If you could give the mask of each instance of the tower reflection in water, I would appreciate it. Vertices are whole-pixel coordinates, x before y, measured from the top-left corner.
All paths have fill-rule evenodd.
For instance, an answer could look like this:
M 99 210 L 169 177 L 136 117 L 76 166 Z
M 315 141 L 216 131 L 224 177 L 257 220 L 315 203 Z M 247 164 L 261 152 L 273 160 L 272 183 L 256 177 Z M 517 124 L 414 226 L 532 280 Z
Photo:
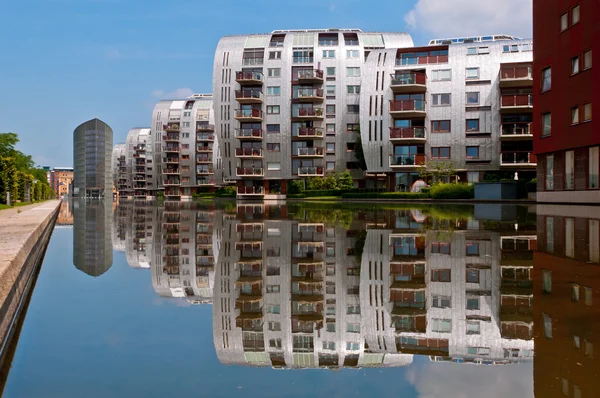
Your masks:
M 89 275 L 95 277 L 100 276 L 109 270 L 113 263 L 113 251 L 111 245 L 111 228 L 112 202 L 101 200 L 88 200 L 75 198 L 71 201 L 73 216 L 73 263 L 76 268 Z
M 117 206 L 113 235 L 114 248 L 124 248 L 130 267 L 150 268 L 153 288 L 161 296 L 184 299 L 193 304 L 212 303 L 214 344 L 219 360 L 225 364 L 295 368 L 388 367 L 409 365 L 415 354 L 427 356 L 431 361 L 498 365 L 533 360 L 534 326 L 532 268 L 536 242 L 535 217 L 528 222 L 476 221 L 471 213 L 433 215 L 427 210 L 384 210 L 372 211 L 332 208 L 323 210 L 298 204 L 281 205 L 220 203 L 208 206 L 168 201 L 163 207 L 126 204 Z

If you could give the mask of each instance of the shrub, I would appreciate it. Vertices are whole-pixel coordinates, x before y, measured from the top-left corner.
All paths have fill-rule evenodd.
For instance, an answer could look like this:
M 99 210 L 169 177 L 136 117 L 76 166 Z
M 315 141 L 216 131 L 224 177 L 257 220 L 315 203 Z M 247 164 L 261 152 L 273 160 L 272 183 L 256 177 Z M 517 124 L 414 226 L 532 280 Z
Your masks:
M 345 192 L 338 190 L 327 190 L 323 189 L 325 190 L 310 190 L 304 191 L 305 198 L 306 197 L 312 197 L 331 196 L 340 196 Z
M 192 194 L 192 198 L 194 199 L 207 198 L 211 198 L 215 196 L 215 194 L 211 192 L 198 192 L 200 193 L 196 193 Z
M 215 195 L 217 197 L 236 197 L 236 190 L 235 186 L 225 186 L 216 190 Z
M 164 199 L 164 191 L 157 191 L 156 194 L 156 198 L 159 199 Z
M 439 183 L 430 187 L 430 194 L 431 198 L 436 199 L 470 199 L 474 198 L 474 185 L 467 184 L 449 183 Z
M 350 192 L 342 194 L 342 198 L 348 199 L 369 198 L 397 199 L 427 199 L 428 195 L 424 193 L 398 192 L 383 192 L 379 193 L 375 192 L 365 192 L 363 193 Z
M 301 180 L 292 180 L 289 185 L 288 192 L 290 194 L 298 194 L 304 192 L 305 188 L 304 187 L 304 182 Z
M 536 177 L 528 182 L 527 183 L 527 192 L 532 193 L 537 192 L 537 182 Z
M 345 172 L 341 174 L 336 176 L 337 184 L 337 189 L 342 190 L 352 190 L 354 186 L 352 178 L 350 173 L 347 169 Z

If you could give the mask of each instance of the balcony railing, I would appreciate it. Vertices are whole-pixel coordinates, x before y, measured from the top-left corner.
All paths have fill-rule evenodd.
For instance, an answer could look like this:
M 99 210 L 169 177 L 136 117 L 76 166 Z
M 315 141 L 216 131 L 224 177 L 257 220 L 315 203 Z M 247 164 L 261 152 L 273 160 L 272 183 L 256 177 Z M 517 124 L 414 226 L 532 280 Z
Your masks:
M 390 139 L 393 140 L 398 139 L 396 140 L 409 139 L 425 139 L 425 127 L 391 127 L 390 130 Z
M 196 148 L 197 152 L 208 152 L 212 153 L 213 151 L 213 146 L 199 145 L 198 144 Z
M 293 58 L 293 63 L 313 63 L 314 61 L 314 57 L 310 56 L 296 56 L 294 57 Z
M 401 73 L 399 72 L 391 75 L 392 78 L 391 83 L 392 86 L 419 85 L 426 85 L 426 74 L 422 72 L 413 72 Z
M 501 95 L 501 108 L 514 107 L 533 107 L 533 96 L 530 94 L 521 94 L 517 95 Z
M 134 145 L 134 150 L 137 151 L 145 151 L 146 149 L 146 145 L 136 145 L 135 147 Z
M 408 100 L 390 101 L 390 112 L 403 112 L 420 111 L 425 112 L 425 100 L 413 99 L 415 100 Z
M 178 164 L 180 163 L 180 159 L 178 158 L 163 158 L 163 163 L 170 164 Z
M 249 71 L 239 71 L 237 72 L 236 73 L 236 82 L 241 83 L 262 83 L 264 80 L 264 76 L 261 72 Z
M 436 56 L 432 56 L 408 57 L 396 59 L 396 66 L 420 65 L 425 64 L 448 63 L 448 55 L 438 55 Z
M 240 119 L 261 119 L 263 118 L 263 114 L 262 110 L 258 109 L 238 109 L 236 110 L 235 111 L 235 118 Z
M 299 167 L 298 170 L 298 175 L 301 176 L 323 176 L 324 174 L 324 168 L 322 167 Z
M 172 152 L 176 153 L 180 152 L 180 147 L 170 146 L 163 146 L 163 148 L 162 148 L 164 152 Z
M 264 172 L 263 168 L 250 168 L 238 167 L 237 166 L 236 171 L 237 176 L 263 176 Z
M 199 132 L 205 132 L 214 131 L 215 127 L 213 124 L 198 123 L 196 127 L 196 131 Z
M 243 65 L 263 65 L 264 59 L 262 58 L 243 58 Z
M 532 136 L 531 123 L 512 123 L 510 124 L 502 124 L 501 129 L 501 136 Z
M 201 133 L 196 135 L 196 141 L 203 142 L 201 141 L 206 141 L 210 142 L 214 141 L 215 136 L 212 134 Z
M 501 152 L 501 165 L 533 165 L 537 164 L 537 160 L 536 155 L 530 152 L 526 151 L 517 151 L 513 152 Z
M 215 185 L 215 180 L 213 179 L 197 179 L 197 185 L 201 186 L 208 185 Z
M 181 192 L 178 190 L 165 190 L 164 195 L 167 196 L 177 196 L 175 197 L 181 196 Z
M 410 166 L 421 165 L 425 164 L 425 154 L 417 154 L 415 155 L 394 155 L 390 157 L 390 166 Z
M 211 168 L 197 168 L 196 173 L 199 175 L 207 175 L 214 174 L 214 170 L 211 166 Z
M 299 70 L 297 73 L 297 79 L 300 81 L 306 81 L 323 80 L 323 70 L 315 69 L 302 69 L 304 70 Z
M 303 127 L 299 128 L 297 133 L 297 137 L 306 138 L 322 138 L 323 136 L 323 129 L 321 128 L 306 127 Z
M 168 135 L 163 135 L 162 139 L 166 142 L 169 141 L 179 141 L 180 137 L 179 134 L 166 134 Z
M 500 80 L 532 80 L 532 66 L 515 66 L 513 67 L 502 67 L 500 73 Z
M 212 156 L 208 156 L 198 155 L 196 157 L 196 163 L 212 163 Z
M 263 155 L 262 149 L 246 148 L 236 148 L 235 155 L 237 157 L 262 157 Z
M 261 129 L 236 129 L 236 138 L 241 139 L 262 139 L 263 137 L 263 130 Z
M 171 123 L 163 125 L 163 129 L 164 131 L 173 132 L 179 132 L 180 130 L 180 124 L 178 123 Z
M 247 102 L 262 102 L 263 98 L 263 93 L 259 90 L 236 90 L 235 93 L 235 99 L 239 101 L 240 100 L 250 100 Z
M 180 185 L 181 183 L 181 181 L 179 180 L 163 180 L 163 185 L 167 186 L 172 185 Z
M 166 168 L 164 169 L 163 170 L 163 174 L 170 174 L 177 175 L 181 174 L 181 171 L 178 169 L 174 169 Z
M 237 187 L 237 194 L 240 195 L 264 195 L 264 191 L 263 187 Z
M 323 108 L 318 108 L 314 107 L 316 108 L 302 108 L 298 109 L 298 117 L 315 117 L 319 118 L 323 116 Z
M 294 98 L 301 100 L 311 100 L 318 99 L 322 100 L 324 97 L 324 93 L 323 89 L 303 88 L 297 90 L 297 92 Z
M 297 152 L 296 155 L 299 156 L 306 156 L 310 157 L 315 156 L 323 156 L 324 152 L 324 148 L 322 147 L 314 147 L 310 148 L 297 148 Z

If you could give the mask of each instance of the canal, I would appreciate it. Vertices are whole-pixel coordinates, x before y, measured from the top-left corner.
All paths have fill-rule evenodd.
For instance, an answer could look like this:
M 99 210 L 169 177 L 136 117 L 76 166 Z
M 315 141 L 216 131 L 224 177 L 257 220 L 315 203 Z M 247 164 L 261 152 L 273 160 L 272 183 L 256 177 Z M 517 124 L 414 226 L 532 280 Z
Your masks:
M 278 204 L 211 201 L 197 203 L 129 204 L 64 202 L 34 290 L 2 393 L 7 397 L 162 397 L 166 396 L 329 397 L 364 396 L 391 397 L 593 397 L 599 392 L 600 266 L 600 214 L 570 207 L 478 205 L 430 205 L 287 202 Z

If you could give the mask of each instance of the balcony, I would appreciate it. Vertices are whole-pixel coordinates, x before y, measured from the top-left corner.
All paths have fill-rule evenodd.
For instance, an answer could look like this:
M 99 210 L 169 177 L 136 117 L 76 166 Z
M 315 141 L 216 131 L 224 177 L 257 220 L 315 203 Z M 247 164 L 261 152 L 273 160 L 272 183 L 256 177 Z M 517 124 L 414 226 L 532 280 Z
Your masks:
M 508 124 L 501 124 L 501 134 L 500 138 L 504 140 L 531 140 L 533 137 L 531 126 L 531 123 L 512 123 Z
M 501 102 L 500 111 L 506 113 L 529 113 L 533 111 L 533 104 L 532 100 L 533 98 L 532 94 L 521 94 L 517 95 L 501 95 Z
M 390 115 L 395 116 L 406 118 L 413 118 L 424 117 L 426 116 L 425 105 L 426 102 L 423 100 L 413 100 L 408 100 L 390 101 Z
M 296 156 L 301 157 L 323 157 L 324 155 L 324 148 L 322 147 L 313 147 L 311 148 L 297 148 L 296 155 Z
M 324 176 L 324 168 L 322 167 L 299 167 L 298 170 L 298 176 L 302 177 L 323 176 Z
M 262 110 L 258 109 L 239 109 L 235 110 L 235 119 L 242 122 L 248 122 L 263 121 L 263 114 Z
M 256 89 L 249 89 L 245 90 L 235 90 L 235 99 L 241 104 L 254 104 L 258 103 L 258 104 L 262 103 L 264 98 L 263 94 L 260 90 Z
M 199 168 L 196 170 L 196 174 L 199 175 L 210 175 L 214 174 L 214 170 L 211 166 L 210 168 Z
M 422 72 L 412 72 L 402 73 L 398 72 L 391 75 L 391 79 L 390 87 L 394 93 L 417 93 L 426 92 L 427 87 L 426 84 L 426 74 Z
M 306 69 L 304 70 L 299 70 L 297 75 L 297 79 L 299 83 L 311 83 L 309 84 L 322 83 L 323 81 L 323 70 L 315 69 Z
M 324 98 L 324 89 L 303 88 L 299 88 L 295 97 L 299 102 L 323 102 Z
M 448 55 L 424 55 L 422 56 L 418 56 L 408 57 L 396 59 L 396 66 L 424 65 L 431 64 L 448 63 Z
M 261 72 L 245 71 L 237 71 L 235 80 L 241 85 L 262 85 L 264 80 L 264 76 Z
M 533 85 L 532 68 L 531 66 L 503 66 L 500 71 L 500 75 L 499 84 L 501 88 L 520 87 L 529 87 Z
M 240 196 L 264 196 L 264 191 L 263 187 L 237 187 L 237 195 Z
M 198 142 L 214 142 L 215 137 L 214 134 L 199 133 L 198 135 L 197 133 L 196 140 Z
M 179 180 L 163 180 L 163 185 L 166 186 L 176 186 L 181 185 L 181 181 Z
M 300 139 L 322 139 L 324 134 L 323 133 L 323 129 L 321 128 L 307 127 L 303 127 L 298 129 L 297 135 L 295 135 L 291 138 Z
M 196 185 L 201 186 L 212 186 L 216 184 L 215 180 L 213 179 L 197 179 L 196 181 Z
M 167 132 L 179 132 L 180 130 L 180 124 L 178 123 L 171 123 L 163 125 L 163 130 Z
M 165 190 L 164 193 L 165 196 L 176 197 L 180 197 L 182 196 L 180 191 L 178 190 Z
M 390 141 L 395 142 L 425 142 L 426 140 L 425 127 L 391 127 L 390 130 Z
M 180 163 L 180 159 L 178 158 L 163 158 L 163 163 L 168 164 L 178 164 Z
M 174 169 L 167 168 L 163 169 L 163 174 L 168 175 L 180 175 L 181 173 L 179 169 Z
M 264 169 L 262 168 L 251 168 L 237 167 L 236 170 L 236 175 L 239 177 L 260 177 L 264 176 Z
M 197 155 L 196 158 L 196 162 L 197 164 L 208 163 L 212 164 L 213 161 L 212 156 L 213 155 Z
M 146 150 L 146 145 L 137 145 L 133 147 L 134 151 L 143 152 L 147 151 Z
M 299 119 L 306 120 L 322 120 L 323 118 L 323 108 L 318 107 L 320 108 L 300 108 L 298 109 L 298 113 L 296 117 Z
M 526 151 L 518 151 L 514 152 L 501 152 L 501 160 L 500 167 L 511 167 L 515 168 L 524 167 L 531 167 L 535 168 L 537 165 L 537 160 L 536 156 L 532 152 Z
M 177 142 L 181 139 L 180 138 L 179 134 L 168 134 L 163 136 L 162 138 L 164 142 Z
M 263 157 L 263 153 L 262 149 L 258 148 L 254 149 L 255 148 L 236 148 L 235 155 L 235 157 L 240 158 L 261 158 Z
M 135 182 L 143 182 L 141 181 L 145 182 L 146 178 L 144 177 L 134 177 L 133 180 Z
M 247 129 L 237 128 L 239 129 L 235 129 L 236 138 L 240 140 L 255 141 L 259 141 L 263 139 L 263 130 L 261 129 Z
M 180 151 L 180 147 L 176 146 L 163 146 L 163 152 L 168 153 L 179 153 Z
M 400 155 L 390 156 L 390 167 L 393 168 L 404 168 L 404 167 L 408 168 L 417 166 L 424 165 L 426 159 L 424 154 L 419 154 L 415 155 Z
M 213 151 L 213 146 L 201 145 L 197 145 L 196 150 L 197 152 L 206 153 L 212 153 Z
M 196 126 L 196 132 L 214 132 L 215 126 L 211 124 L 202 123 L 198 123 Z M 214 135 L 213 138 L 214 140 Z

